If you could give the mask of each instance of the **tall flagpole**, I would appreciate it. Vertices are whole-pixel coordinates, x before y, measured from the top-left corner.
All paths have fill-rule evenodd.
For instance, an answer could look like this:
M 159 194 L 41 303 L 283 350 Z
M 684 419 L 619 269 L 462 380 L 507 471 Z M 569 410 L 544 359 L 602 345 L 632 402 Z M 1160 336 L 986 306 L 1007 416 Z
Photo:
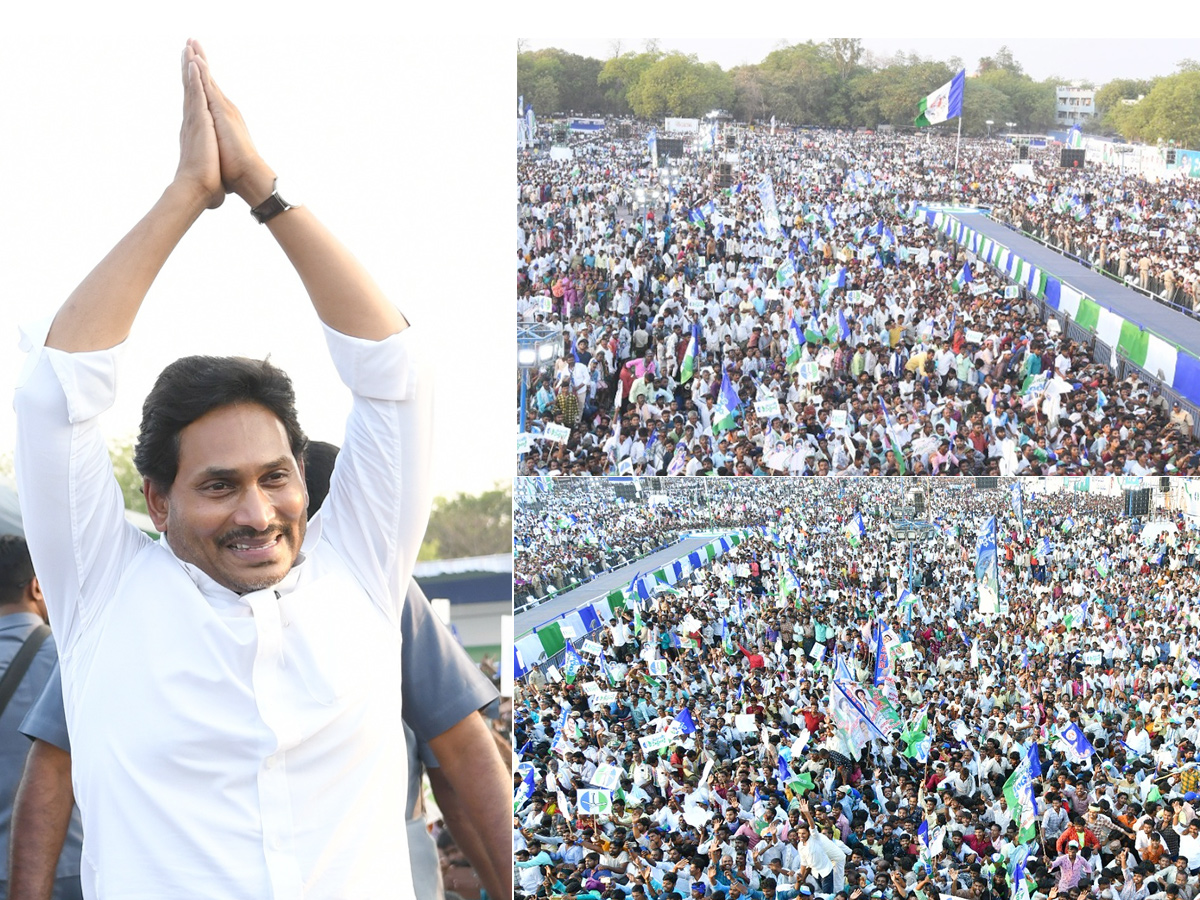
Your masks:
M 954 176 L 957 177 L 957 173 L 959 160 L 959 150 L 961 142 L 961 132 L 962 116 L 960 111 L 959 117 L 957 138 L 956 143 L 956 150 L 955 161 Z

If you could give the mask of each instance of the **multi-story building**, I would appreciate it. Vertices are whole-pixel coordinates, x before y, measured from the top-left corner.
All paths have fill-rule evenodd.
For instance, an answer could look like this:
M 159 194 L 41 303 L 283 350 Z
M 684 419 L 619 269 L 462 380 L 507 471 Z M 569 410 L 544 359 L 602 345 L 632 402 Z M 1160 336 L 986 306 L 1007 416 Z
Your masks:
M 1081 122 L 1096 115 L 1095 100 L 1095 90 L 1080 88 L 1068 85 L 1058 85 L 1056 89 L 1056 118 L 1059 123 L 1064 123 L 1069 125 Z

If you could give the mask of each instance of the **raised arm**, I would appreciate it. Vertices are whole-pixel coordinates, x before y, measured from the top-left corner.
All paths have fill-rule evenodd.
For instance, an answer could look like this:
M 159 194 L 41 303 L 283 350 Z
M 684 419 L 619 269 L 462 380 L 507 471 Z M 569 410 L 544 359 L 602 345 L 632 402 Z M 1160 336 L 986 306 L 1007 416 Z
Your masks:
M 183 52 L 184 111 L 180 137 L 180 158 L 175 177 L 151 210 L 86 277 L 61 307 L 48 334 L 45 346 L 70 352 L 92 351 L 111 348 L 126 339 L 145 295 L 176 244 L 206 208 L 216 208 L 224 201 L 216 134 L 203 86 L 196 51 L 190 42 Z
M 403 330 L 409 324 L 382 293 L 371 277 L 347 249 L 327 230 L 306 207 L 300 206 L 271 218 L 266 224 L 297 271 L 320 319 L 331 328 L 349 336 L 378 341 Z M 252 209 L 267 200 L 274 191 L 276 174 L 256 151 L 239 110 L 224 94 L 213 79 L 202 48 L 197 41 L 188 41 L 188 48 L 195 53 L 216 137 L 221 179 L 227 192 L 237 193 Z

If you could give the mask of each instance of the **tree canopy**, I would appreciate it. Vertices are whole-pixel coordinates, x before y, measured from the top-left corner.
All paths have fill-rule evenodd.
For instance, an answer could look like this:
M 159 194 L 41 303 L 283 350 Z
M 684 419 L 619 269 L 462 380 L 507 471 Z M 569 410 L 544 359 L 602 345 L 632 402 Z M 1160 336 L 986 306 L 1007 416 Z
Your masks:
M 518 92 L 542 115 L 630 115 L 649 119 L 671 116 L 701 117 L 713 109 L 725 109 L 742 122 L 777 120 L 794 125 L 865 127 L 912 125 L 919 99 L 945 83 L 965 64 L 958 57 L 940 60 L 902 53 L 880 58 L 866 50 L 859 39 L 837 38 L 777 46 L 758 63 L 725 70 L 696 56 L 663 50 L 652 40 L 640 51 L 626 50 L 616 43 L 608 60 L 600 61 L 553 49 L 518 52 Z M 1196 147 L 1200 116 L 1196 93 L 1200 63 L 1188 58 L 1177 63 L 1175 74 L 1149 80 L 1115 79 L 1097 88 L 1097 118 L 1084 123 L 1085 131 L 1113 133 L 1143 141 L 1169 140 Z M 1002 45 L 992 54 L 979 59 L 965 85 L 963 134 L 985 135 L 989 118 L 995 123 L 1014 122 L 1017 131 L 1043 132 L 1064 125 L 1056 120 L 1055 88 L 1069 79 L 1053 76 L 1036 82 L 1007 47 Z M 1135 104 L 1121 103 L 1141 96 L 1145 99 Z

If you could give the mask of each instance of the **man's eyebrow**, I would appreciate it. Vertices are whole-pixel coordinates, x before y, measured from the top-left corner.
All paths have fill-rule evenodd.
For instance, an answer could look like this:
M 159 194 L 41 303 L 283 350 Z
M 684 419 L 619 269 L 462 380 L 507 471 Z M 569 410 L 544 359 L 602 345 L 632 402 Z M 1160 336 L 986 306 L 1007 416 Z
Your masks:
M 225 468 L 214 466 L 204 469 L 201 473 L 201 478 L 232 478 L 238 475 L 240 470 L 232 468 Z M 290 456 L 281 456 L 260 466 L 263 470 L 276 468 L 288 465 L 293 461 Z

